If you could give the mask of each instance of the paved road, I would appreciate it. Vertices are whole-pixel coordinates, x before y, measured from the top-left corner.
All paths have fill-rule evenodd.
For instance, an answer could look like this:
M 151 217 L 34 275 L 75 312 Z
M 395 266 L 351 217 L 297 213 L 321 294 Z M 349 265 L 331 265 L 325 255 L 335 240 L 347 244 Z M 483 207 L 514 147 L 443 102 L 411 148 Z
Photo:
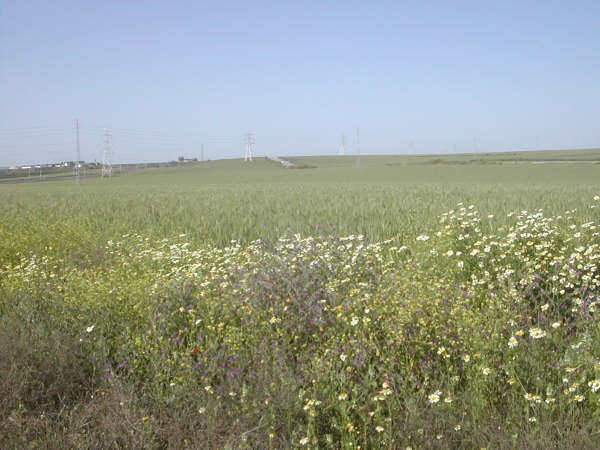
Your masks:
M 272 157 L 271 159 L 274 161 L 281 163 L 284 167 L 289 168 L 295 168 L 296 166 L 297 165 L 292 162 L 278 157 Z
M 54 181 L 71 179 L 75 180 L 73 175 L 58 175 L 54 176 L 42 176 L 41 178 L 38 176 L 33 176 L 26 178 L 10 178 L 0 179 L 0 184 L 7 184 L 30 183 L 52 181 Z M 81 175 L 80 178 L 82 179 L 87 178 L 91 178 L 101 176 L 98 174 L 93 174 L 89 175 Z

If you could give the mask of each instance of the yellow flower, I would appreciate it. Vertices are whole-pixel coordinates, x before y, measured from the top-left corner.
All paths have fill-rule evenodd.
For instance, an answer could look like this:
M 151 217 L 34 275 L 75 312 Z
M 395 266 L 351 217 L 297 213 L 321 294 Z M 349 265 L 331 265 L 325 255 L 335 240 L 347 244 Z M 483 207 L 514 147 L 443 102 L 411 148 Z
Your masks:
M 537 403 L 541 403 L 541 396 L 539 395 L 527 393 L 525 395 L 524 393 L 524 398 L 528 401 L 536 402 Z
M 442 392 L 441 391 L 437 391 L 427 397 L 430 403 L 435 403 L 439 402 Z
M 545 331 L 541 329 L 536 327 L 537 328 L 531 328 L 529 331 L 530 336 L 535 339 L 540 339 L 546 336 L 546 332 Z

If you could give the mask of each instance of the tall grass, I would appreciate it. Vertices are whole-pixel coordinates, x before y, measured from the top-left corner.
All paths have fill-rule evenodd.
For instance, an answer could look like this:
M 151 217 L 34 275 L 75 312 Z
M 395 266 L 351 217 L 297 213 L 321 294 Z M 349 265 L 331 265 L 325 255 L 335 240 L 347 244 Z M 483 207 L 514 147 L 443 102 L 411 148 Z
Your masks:
M 286 170 L 264 162 L 249 167 L 235 161 L 131 174 L 114 179 L 86 181 L 80 190 L 63 182 L 1 188 L 0 257 L 0 443 L 3 448 L 407 448 L 593 448 L 600 409 L 600 332 L 596 312 L 600 295 L 598 179 L 595 166 L 542 167 L 527 171 L 498 167 L 387 166 L 368 161 L 360 168 L 335 162 L 315 169 Z
M 477 204 L 482 213 L 503 216 L 510 211 L 542 208 L 549 213 L 557 214 L 567 209 L 578 208 L 582 216 L 589 215 L 584 202 L 598 191 L 600 165 L 574 166 L 485 166 L 387 166 L 384 159 L 377 165 L 372 162 L 358 169 L 353 166 L 326 166 L 315 169 L 289 170 L 261 161 L 250 167 L 239 162 L 222 162 L 191 168 L 155 169 L 127 175 L 111 180 L 85 180 L 80 190 L 72 183 L 58 182 L 30 185 L 0 186 L 0 214 L 4 219 L 0 224 L 0 231 L 5 237 L 0 242 L 0 254 L 6 257 L 25 250 L 69 249 L 107 241 L 133 230 L 158 238 L 187 233 L 191 242 L 227 245 L 232 239 L 248 242 L 258 238 L 273 241 L 284 233 L 295 232 L 307 235 L 363 234 L 372 241 L 412 235 L 421 230 L 433 227 L 439 213 L 460 201 Z

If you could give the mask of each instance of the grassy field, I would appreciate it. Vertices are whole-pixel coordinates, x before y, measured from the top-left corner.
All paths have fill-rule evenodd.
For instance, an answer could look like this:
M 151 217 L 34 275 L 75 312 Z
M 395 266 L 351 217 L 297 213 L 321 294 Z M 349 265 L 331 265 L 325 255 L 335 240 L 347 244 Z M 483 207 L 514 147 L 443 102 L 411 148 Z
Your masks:
M 89 178 L 77 187 L 72 179 L 0 186 L 0 447 L 9 448 L 594 448 L 600 415 L 600 329 L 596 316 L 599 287 L 600 149 L 573 152 L 540 152 L 464 155 L 297 157 L 297 170 L 260 158 L 252 163 L 229 160 L 130 171 L 111 179 Z
M 364 234 L 370 241 L 409 236 L 436 225 L 440 213 L 459 202 L 476 204 L 482 213 L 502 216 L 513 210 L 544 208 L 551 215 L 574 207 L 585 208 L 587 199 L 598 191 L 600 164 L 520 164 L 507 166 L 498 164 L 411 164 L 415 157 L 387 156 L 383 157 L 363 157 L 359 168 L 354 157 L 333 157 L 299 158 L 317 167 L 312 169 L 285 170 L 278 164 L 260 159 L 250 165 L 234 160 L 131 172 L 111 180 L 86 179 L 79 189 L 72 180 L 18 185 L 0 185 L 3 216 L 12 218 L 3 225 L 7 238 L 0 245 L 0 255 L 28 249 L 39 251 L 50 245 L 57 248 L 77 247 L 81 239 L 101 244 L 133 230 L 157 238 L 186 233 L 194 243 L 210 243 L 223 246 L 233 239 L 246 243 L 258 238 L 272 241 L 284 234 L 327 235 Z

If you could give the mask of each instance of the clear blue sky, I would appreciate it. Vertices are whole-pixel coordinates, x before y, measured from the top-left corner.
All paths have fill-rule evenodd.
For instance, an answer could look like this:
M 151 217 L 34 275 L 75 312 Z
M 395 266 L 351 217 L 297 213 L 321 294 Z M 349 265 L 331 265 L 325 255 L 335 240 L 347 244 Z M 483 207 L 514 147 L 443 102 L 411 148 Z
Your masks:
M 82 159 L 101 159 L 101 128 L 108 127 L 113 133 L 116 162 L 171 160 L 180 155 L 199 158 L 202 141 L 208 158 L 243 156 L 244 134 L 251 129 L 255 134 L 258 155 L 336 154 L 342 133 L 346 133 L 347 153 L 355 151 L 355 128 L 360 127 L 362 153 L 459 152 L 600 146 L 600 1 L 387 1 L 383 2 L 191 1 L 51 1 L 3 0 L 0 4 L 0 165 L 75 159 L 74 117 L 81 122 Z

